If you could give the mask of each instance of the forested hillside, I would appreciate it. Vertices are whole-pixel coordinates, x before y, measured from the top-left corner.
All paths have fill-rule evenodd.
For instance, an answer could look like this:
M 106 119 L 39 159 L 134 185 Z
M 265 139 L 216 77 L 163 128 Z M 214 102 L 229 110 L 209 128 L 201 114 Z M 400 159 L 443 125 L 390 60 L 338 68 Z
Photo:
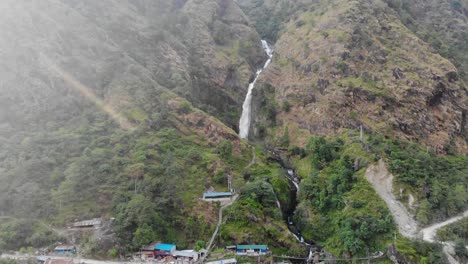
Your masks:
M 251 160 L 251 151 L 235 134 L 241 103 L 249 80 L 255 69 L 265 58 L 258 34 L 250 26 L 239 8 L 230 1 L 2 1 L 0 24 L 4 37 L 0 40 L 1 56 L 0 138 L 2 147 L 0 151 L 0 216 L 16 217 L 21 222 L 5 224 L 1 246 L 10 249 L 22 246 L 40 246 L 57 238 L 52 233 L 42 240 L 31 239 L 41 225 L 29 221 L 40 218 L 57 226 L 69 225 L 73 220 L 97 217 L 116 218 L 115 231 L 118 239 L 114 245 L 123 251 L 136 249 L 142 245 L 156 240 L 176 242 L 183 247 L 209 238 L 216 222 L 216 208 L 199 200 L 203 192 L 211 188 L 224 191 L 227 172 L 235 177 L 237 189 L 243 185 L 242 170 Z
M 362 168 L 382 159 L 395 175 L 394 193 L 415 217 L 421 227 L 467 210 L 467 128 L 467 91 L 464 75 L 466 60 L 466 6 L 457 1 L 245 1 L 238 0 L 239 4 L 247 14 L 253 15 L 257 30 L 265 37 L 277 40 L 272 64 L 264 74 L 264 78 L 254 91 L 252 137 L 268 145 L 288 149 L 288 157 L 302 179 L 300 201 L 294 217 L 305 239 L 317 242 L 339 255 L 361 255 L 366 251 L 373 251 L 381 243 L 389 243 L 393 226 L 381 203 L 373 199 L 374 192 L 363 177 Z M 442 254 L 430 255 L 428 248 L 402 240 L 397 244 L 409 261 L 419 261 L 423 255 L 431 263 L 444 262 Z M 273 13 L 277 16 L 256 20 L 263 13 Z M 419 253 L 408 253 L 413 250 Z

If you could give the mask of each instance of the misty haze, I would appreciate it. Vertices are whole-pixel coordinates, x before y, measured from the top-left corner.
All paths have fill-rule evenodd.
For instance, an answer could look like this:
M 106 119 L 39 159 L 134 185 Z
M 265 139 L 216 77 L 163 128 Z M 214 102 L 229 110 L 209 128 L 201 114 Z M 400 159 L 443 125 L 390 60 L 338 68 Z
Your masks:
M 468 263 L 468 2 L 464 0 L 59 0 L 0 0 L 0 264 L 48 264 L 201 263 L 220 264 L 249 263 L 406 263 L 411 264 Z

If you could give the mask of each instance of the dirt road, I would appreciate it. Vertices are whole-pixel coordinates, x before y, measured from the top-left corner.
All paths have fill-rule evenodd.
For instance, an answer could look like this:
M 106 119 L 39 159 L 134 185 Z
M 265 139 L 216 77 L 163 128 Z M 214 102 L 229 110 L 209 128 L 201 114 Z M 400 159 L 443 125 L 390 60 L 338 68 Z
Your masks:
M 435 238 L 437 230 L 445 226 L 460 220 L 464 218 L 464 217 L 468 217 L 468 210 L 466 210 L 466 211 L 459 215 L 448 219 L 443 222 L 434 224 L 425 228 L 423 228 L 420 232 L 423 236 L 423 240 L 430 242 L 435 242 Z
M 394 177 L 387 169 L 383 160 L 380 160 L 377 165 L 370 165 L 365 174 L 366 179 L 372 184 L 375 190 L 378 194 L 384 201 L 389 209 L 399 229 L 399 231 L 403 236 L 411 238 L 415 238 L 417 236 L 418 224 L 414 219 L 412 215 L 404 205 L 399 201 L 396 198 L 392 191 L 393 189 L 393 181 Z
M 399 229 L 399 232 L 404 236 L 410 238 L 421 238 L 426 241 L 431 242 L 435 242 L 435 238 L 437 230 L 445 226 L 460 220 L 465 217 L 468 217 L 468 210 L 461 214 L 448 219 L 442 222 L 434 224 L 422 229 L 418 233 L 418 223 L 415 221 L 413 216 L 403 204 L 399 201 L 396 198 L 392 191 L 393 187 L 393 181 L 394 177 L 387 169 L 383 160 L 380 160 L 377 165 L 370 165 L 365 174 L 366 179 L 371 183 L 377 193 L 386 203 Z M 443 242 L 443 251 L 447 258 L 450 264 L 456 264 L 460 263 L 454 258 L 454 247 L 452 242 Z

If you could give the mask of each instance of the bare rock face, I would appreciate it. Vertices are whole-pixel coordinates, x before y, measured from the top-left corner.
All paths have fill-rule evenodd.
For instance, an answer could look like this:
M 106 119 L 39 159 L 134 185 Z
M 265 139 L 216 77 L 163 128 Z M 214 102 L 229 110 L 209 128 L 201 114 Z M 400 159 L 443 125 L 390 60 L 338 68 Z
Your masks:
M 199 106 L 209 110 L 228 123 L 235 124 L 234 120 L 229 120 L 226 116 L 234 110 L 228 106 L 241 104 L 251 73 L 264 59 L 258 34 L 249 25 L 241 10 L 231 1 L 212 0 L 208 1 L 77 1 L 70 0 L 56 1 L 7 1 L 0 3 L 2 37 L 0 41 L 0 76 L 2 80 L 0 88 L 0 129 L 7 130 L 38 123 L 42 116 L 54 116 L 58 119 L 66 119 L 80 112 L 81 101 L 74 96 L 74 92 L 50 66 L 56 67 L 90 89 L 103 102 L 112 104 L 116 109 L 137 103 L 136 91 L 167 88 L 188 99 Z M 67 113 L 54 110 L 67 106 Z
M 391 261 L 395 264 L 407 264 L 410 262 L 407 262 L 405 258 L 402 255 L 396 248 L 395 245 L 391 245 L 388 247 L 387 254 L 387 255 Z
M 290 111 L 278 114 L 278 124 L 296 124 L 305 131 L 312 134 L 327 135 L 339 132 L 342 127 L 356 129 L 362 125 L 367 129 L 388 136 L 417 141 L 443 154 L 446 146 L 452 144 L 462 153 L 468 153 L 468 148 L 465 132 L 467 128 L 466 115 L 468 104 L 468 92 L 456 66 L 450 61 L 438 54 L 431 45 L 423 41 L 402 23 L 397 13 L 386 4 L 380 1 L 335 1 L 335 5 L 331 7 L 318 4 L 310 4 L 309 11 L 298 12 L 294 20 L 287 24 L 275 47 L 275 54 L 272 65 L 264 74 L 265 81 L 275 87 L 275 95 L 279 106 L 286 102 L 293 106 Z M 309 99 L 312 93 L 314 100 Z M 310 67 L 311 71 L 303 70 Z

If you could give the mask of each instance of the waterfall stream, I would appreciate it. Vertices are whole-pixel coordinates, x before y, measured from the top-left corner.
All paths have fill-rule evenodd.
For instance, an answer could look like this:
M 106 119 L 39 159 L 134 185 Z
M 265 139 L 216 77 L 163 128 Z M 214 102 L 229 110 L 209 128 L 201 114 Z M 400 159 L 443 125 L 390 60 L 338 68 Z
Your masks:
M 257 70 L 254 80 L 249 84 L 247 94 L 243 104 L 243 108 L 241 116 L 239 123 L 239 134 L 240 138 L 248 138 L 250 126 L 251 122 L 251 111 L 252 91 L 255 86 L 256 82 L 263 70 L 267 68 L 270 63 L 272 59 L 273 54 L 273 50 L 271 48 L 268 44 L 266 40 L 261 40 L 262 46 L 269 58 L 265 63 L 262 69 Z
M 309 247 L 309 253 L 307 258 L 306 263 L 311 263 L 313 256 L 315 248 L 310 244 L 306 242 L 298 230 L 294 223 L 292 219 L 292 215 L 294 212 L 297 205 L 297 197 L 298 197 L 300 189 L 299 184 L 299 180 L 296 175 L 292 169 L 282 167 L 284 168 L 286 172 L 286 176 L 288 180 L 294 187 L 295 191 L 295 195 L 293 197 L 296 201 L 293 201 L 293 206 L 292 211 L 290 208 L 290 211 L 287 216 L 287 223 L 289 231 L 296 239 L 299 243 L 303 244 Z

